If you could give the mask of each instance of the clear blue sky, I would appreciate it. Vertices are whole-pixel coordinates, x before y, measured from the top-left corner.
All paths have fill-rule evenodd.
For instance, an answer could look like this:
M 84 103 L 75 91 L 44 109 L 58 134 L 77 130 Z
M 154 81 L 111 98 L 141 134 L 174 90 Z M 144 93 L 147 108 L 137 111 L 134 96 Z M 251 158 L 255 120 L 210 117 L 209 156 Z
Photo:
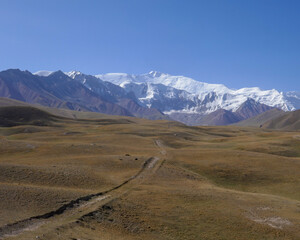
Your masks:
M 256 86 L 266 89 L 275 88 L 282 91 L 293 90 L 300 91 L 300 0 L 294 0 L 154 0 L 43 0 L 0 0 L 0 69 L 17 68 L 34 72 L 38 70 L 56 70 L 60 69 L 64 71 L 77 70 L 90 74 L 113 72 L 143 73 L 155 70 L 176 75 L 185 75 L 208 83 L 222 83 L 233 88 Z

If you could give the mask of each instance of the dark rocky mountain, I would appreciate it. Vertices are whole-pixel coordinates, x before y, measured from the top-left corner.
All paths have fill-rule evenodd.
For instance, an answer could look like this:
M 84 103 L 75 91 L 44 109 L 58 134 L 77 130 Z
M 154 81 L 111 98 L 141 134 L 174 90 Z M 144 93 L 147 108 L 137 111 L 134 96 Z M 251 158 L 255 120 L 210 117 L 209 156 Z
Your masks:
M 238 111 L 233 112 L 221 109 L 214 112 L 206 116 L 201 119 L 202 124 L 206 124 L 210 122 L 211 124 L 209 125 L 228 125 L 239 122 L 246 119 L 256 116 L 264 112 L 272 109 L 272 107 L 257 102 L 252 99 L 248 98 L 237 110 Z
M 37 76 L 33 75 L 27 71 L 22 71 L 15 69 L 17 70 L 8 70 L 0 72 L 0 97 L 6 97 L 16 99 L 22 101 L 32 103 L 37 103 L 42 105 L 46 105 L 55 107 L 59 107 L 65 103 L 54 96 L 47 91 L 44 90 L 39 81 Z
M 235 112 L 235 113 L 239 118 L 243 120 L 246 119 L 251 118 L 269 110 L 273 109 L 273 107 L 268 106 L 264 104 L 262 104 L 250 98 L 248 98 Z
M 80 81 L 72 79 L 61 71 L 54 72 L 47 76 L 42 76 L 34 75 L 27 71 L 21 71 L 17 69 L 11 69 L 0 72 L 0 97 L 4 97 L 11 98 L 29 103 L 38 104 L 49 107 L 62 108 L 81 111 L 88 111 L 97 112 L 114 115 L 133 116 L 143 117 L 153 119 L 167 119 L 168 117 L 156 110 L 142 107 L 137 103 L 134 95 L 127 94 L 122 88 L 111 83 L 103 83 L 103 89 L 98 91 L 92 91 L 81 83 Z M 123 104 L 123 101 L 132 102 L 129 106 Z M 122 103 L 123 107 L 118 103 Z
M 131 112 L 134 112 L 136 117 L 145 118 L 152 120 L 162 119 L 162 118 L 163 113 L 160 111 L 154 108 L 146 108 L 139 105 L 134 101 L 131 99 L 126 98 L 124 99 L 119 99 L 118 104 L 119 105 Z M 171 119 L 168 115 L 164 115 L 164 117 L 163 119 L 167 119 L 171 120 Z
M 249 98 L 234 112 L 222 109 L 219 109 L 213 112 L 206 115 L 196 114 L 186 113 L 188 114 L 180 113 L 174 113 L 170 114 L 171 117 L 181 122 L 186 123 L 190 125 L 228 125 L 240 122 L 241 121 L 258 115 L 266 111 L 273 109 L 273 108 L 264 104 L 259 103 Z

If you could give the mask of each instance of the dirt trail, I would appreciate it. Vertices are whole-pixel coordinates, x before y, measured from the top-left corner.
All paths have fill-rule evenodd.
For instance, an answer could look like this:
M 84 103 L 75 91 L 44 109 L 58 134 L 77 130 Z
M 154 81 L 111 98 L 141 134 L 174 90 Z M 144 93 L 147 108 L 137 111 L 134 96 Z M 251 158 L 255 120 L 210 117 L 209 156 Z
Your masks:
M 161 140 L 155 140 L 155 143 L 156 145 L 159 149 L 160 154 L 162 155 L 166 155 L 167 153 Z
M 53 211 L 26 219 L 0 227 L 0 239 L 12 238 L 21 239 L 21 235 L 26 235 L 26 237 L 39 235 L 45 231 L 57 228 L 64 224 L 73 222 L 80 218 L 80 217 L 96 210 L 103 205 L 110 201 L 119 197 L 130 190 L 133 187 L 142 183 L 143 179 L 155 173 L 164 160 L 156 156 L 157 157 L 152 157 L 146 160 L 139 172 L 119 185 L 106 191 L 88 195 L 81 197 L 70 202 Z M 154 143 L 159 149 L 159 154 L 164 156 L 167 152 L 163 149 L 163 145 L 160 140 L 155 140 Z

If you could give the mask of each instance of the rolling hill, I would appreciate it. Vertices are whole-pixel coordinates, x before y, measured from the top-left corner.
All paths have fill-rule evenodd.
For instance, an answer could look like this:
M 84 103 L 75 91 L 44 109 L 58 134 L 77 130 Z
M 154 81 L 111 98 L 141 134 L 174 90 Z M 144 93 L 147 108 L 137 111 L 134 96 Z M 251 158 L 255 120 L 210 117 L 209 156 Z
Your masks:
M 264 128 L 269 129 L 273 129 L 289 131 L 300 131 L 300 110 L 295 110 L 297 111 L 289 112 L 288 112 L 278 117 L 272 119 L 266 122 L 261 126 Z
M 146 119 L 98 114 L 102 118 L 91 120 L 59 117 L 31 106 L 11 106 L 0 108 L 0 117 L 14 123 L 0 128 L 0 239 L 23 240 L 31 239 L 52 240 L 88 239 L 93 240 L 103 239 L 144 240 L 189 240 L 200 239 L 213 240 L 217 239 L 232 240 L 259 240 L 263 239 L 290 240 L 298 239 L 300 235 L 299 203 L 300 199 L 300 160 L 299 136 L 297 132 L 277 131 L 260 128 L 246 128 L 234 126 L 203 127 L 191 127 L 177 122 L 164 120 L 152 121 Z M 58 113 L 62 111 L 73 112 L 68 110 L 54 109 Z M 2 99 L 7 104 L 11 104 L 10 100 Z M 92 113 L 77 112 L 84 115 Z
M 76 119 L 101 119 L 105 118 L 110 117 L 108 118 L 115 119 L 120 117 L 116 115 L 109 115 L 96 112 L 70 110 L 62 108 L 47 107 L 37 104 L 31 104 L 16 100 L 9 98 L 4 98 L 0 97 L 0 107 L 4 107 L 13 106 L 11 107 L 18 106 L 24 106 L 29 107 L 36 108 L 49 113 L 53 115 L 65 118 Z

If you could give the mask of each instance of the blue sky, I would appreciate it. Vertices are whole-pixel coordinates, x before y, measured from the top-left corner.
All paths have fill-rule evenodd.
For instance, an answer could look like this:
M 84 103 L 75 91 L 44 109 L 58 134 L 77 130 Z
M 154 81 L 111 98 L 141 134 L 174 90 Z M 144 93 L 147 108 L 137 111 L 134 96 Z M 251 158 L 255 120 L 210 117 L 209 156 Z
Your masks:
M 17 68 L 34 72 L 38 70 L 56 70 L 60 69 L 64 71 L 77 70 L 90 74 L 113 72 L 143 73 L 155 70 L 176 75 L 185 75 L 200 81 L 212 83 L 222 83 L 232 88 L 258 86 L 263 89 L 275 88 L 281 91 L 295 90 L 300 92 L 300 1 L 295 0 L 193 0 L 73 0 L 0 0 L 0 69 Z

